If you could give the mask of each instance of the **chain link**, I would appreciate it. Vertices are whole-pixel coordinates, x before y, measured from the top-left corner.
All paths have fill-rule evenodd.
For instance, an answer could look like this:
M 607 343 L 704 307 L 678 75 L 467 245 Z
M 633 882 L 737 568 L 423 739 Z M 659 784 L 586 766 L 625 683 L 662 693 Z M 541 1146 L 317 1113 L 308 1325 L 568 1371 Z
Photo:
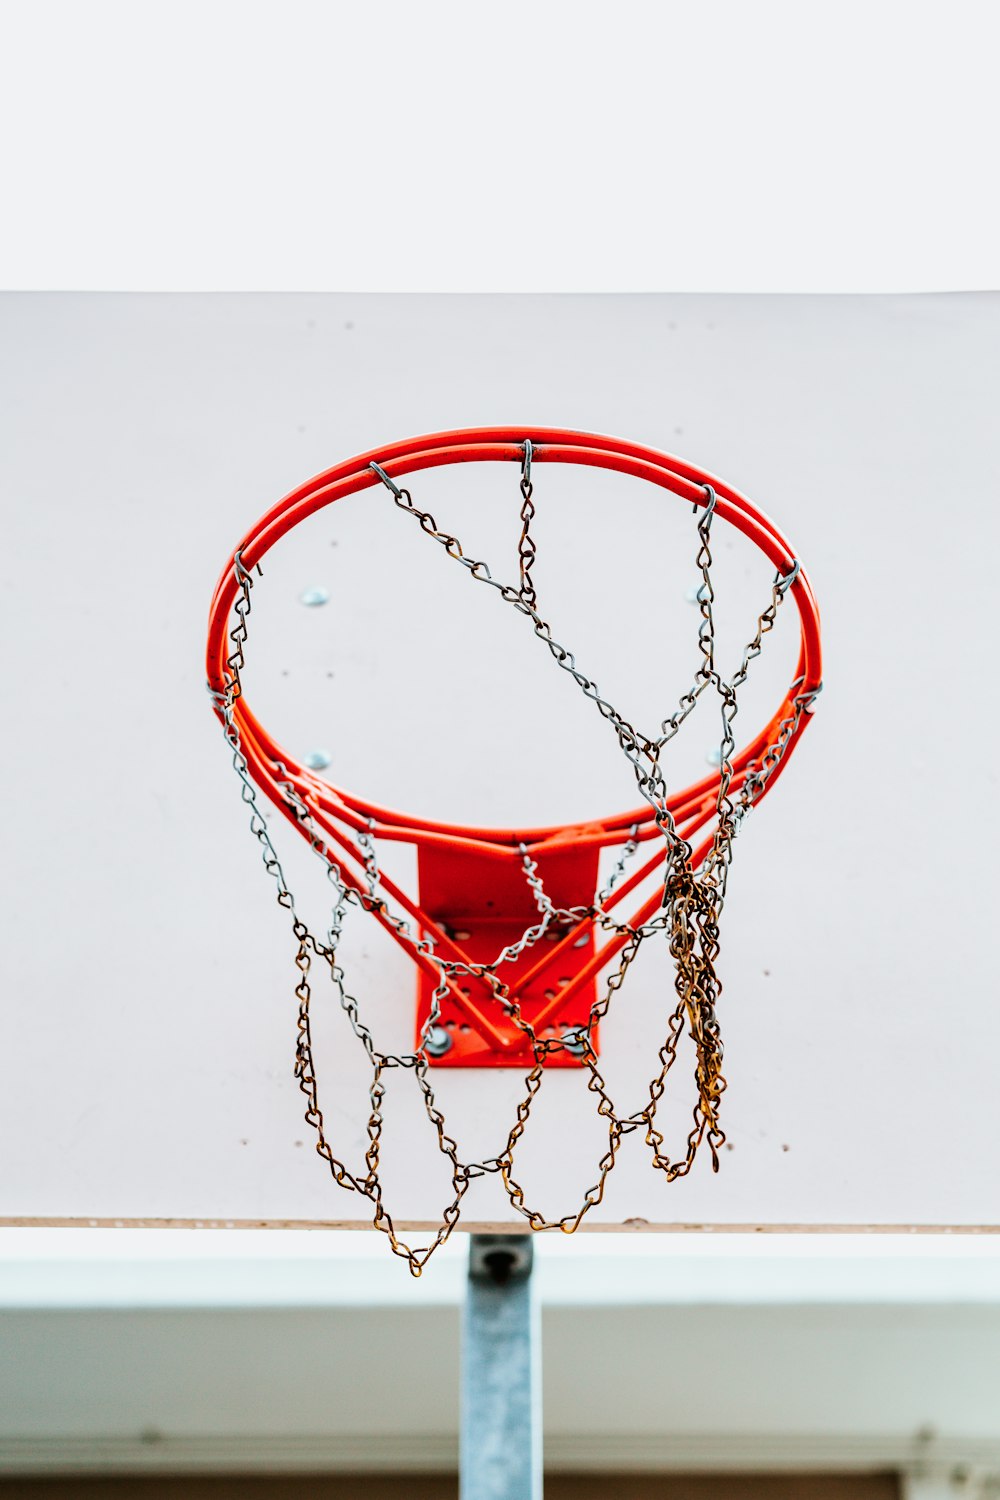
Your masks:
M 459 1222 L 462 1200 L 472 1180 L 498 1174 L 513 1207 L 535 1229 L 574 1230 L 601 1200 L 624 1136 L 641 1131 L 655 1166 L 671 1181 L 688 1173 L 704 1140 L 716 1171 L 725 1136 L 719 1123 L 723 1048 L 716 1008 L 721 988 L 716 970 L 720 918 L 734 836 L 783 756 L 804 712 L 811 710 L 816 693 L 798 694 L 758 763 L 751 763 L 734 797 L 734 722 L 740 690 L 799 568 L 777 578 L 735 676 L 725 680 L 716 669 L 710 531 L 717 497 L 709 485 L 699 511 L 699 663 L 691 686 L 655 737 L 645 737 L 605 698 L 540 616 L 530 570 L 537 554 L 529 526 L 534 517 L 531 442 L 523 445 L 519 588 L 496 581 L 485 562 L 477 561 L 374 462 L 371 467 L 406 513 L 478 582 L 488 584 L 531 623 L 534 633 L 612 727 L 664 845 L 663 897 L 659 911 L 640 926 L 618 923 L 604 907 L 640 844 L 635 824 L 611 873 L 588 907 L 558 908 L 549 897 L 527 846 L 520 845 L 522 869 L 540 917 L 489 963 L 447 958 L 379 893 L 381 880 L 372 822 L 355 835 L 362 883 L 350 884 L 285 766 L 277 783 L 288 809 L 322 862 L 335 896 L 325 941 L 315 937 L 298 915 L 255 792 L 236 719 L 255 580 L 237 552 L 232 563 L 237 592 L 224 690 L 212 693 L 265 867 L 278 886 L 277 902 L 290 913 L 295 941 L 297 1024 L 294 1073 L 306 1102 L 305 1119 L 337 1185 L 369 1199 L 373 1222 L 416 1277 Z M 523 1036 L 533 1058 L 505 1145 L 495 1157 L 463 1162 L 437 1102 L 429 1074 L 428 1037 L 441 1018 L 440 1006 L 453 982 L 471 974 L 485 983 L 494 1002 Z M 515 1155 L 527 1129 L 550 1054 L 569 1048 L 578 1059 L 609 1135 L 592 1184 L 577 1209 L 555 1220 L 529 1205 L 515 1170 Z M 347 912 L 352 907 L 380 915 L 418 959 L 440 975 L 417 1047 L 413 1053 L 382 1053 L 347 987 L 337 954 Z M 539 1036 L 497 970 L 539 942 L 553 925 L 567 930 L 585 920 L 627 939 L 590 1010 L 587 1024 L 561 1036 Z M 675 971 L 674 1002 L 645 1105 L 630 1114 L 618 1114 L 598 1066 L 593 1031 L 604 1020 L 644 940 L 665 936 Z M 386 1071 L 397 1067 L 412 1073 L 438 1150 L 448 1163 L 452 1195 L 430 1242 L 417 1248 L 401 1239 L 384 1202 L 380 1172 Z M 352 1168 L 336 1156 L 327 1138 L 317 1083 L 311 1021 L 313 960 L 319 958 L 326 966 L 335 996 L 370 1064 L 368 1143 L 363 1160 Z M 715 832 L 706 859 L 695 870 L 691 844 L 676 830 L 659 755 L 709 688 L 719 695 L 722 724 Z M 681 1155 L 667 1156 L 656 1116 L 686 1030 L 693 1047 L 697 1101 Z
M 535 516 L 535 508 L 532 500 L 533 488 L 531 477 L 531 466 L 533 450 L 530 440 L 525 440 L 520 487 L 522 498 L 520 517 L 522 525 L 518 551 L 520 572 L 520 583 L 519 596 L 526 605 L 533 609 L 538 601 L 530 571 L 536 557 L 536 545 L 530 534 L 530 525 Z

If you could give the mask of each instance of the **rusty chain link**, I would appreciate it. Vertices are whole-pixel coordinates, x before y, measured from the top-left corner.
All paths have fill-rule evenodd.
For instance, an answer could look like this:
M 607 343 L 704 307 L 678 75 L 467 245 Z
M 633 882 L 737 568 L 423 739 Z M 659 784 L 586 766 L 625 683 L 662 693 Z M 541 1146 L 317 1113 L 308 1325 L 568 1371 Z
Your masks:
M 705 1139 L 716 1171 L 725 1136 L 719 1123 L 723 1047 L 717 1015 L 719 923 L 733 841 L 743 820 L 773 773 L 815 693 L 792 698 L 791 712 L 733 797 L 736 698 L 799 569 L 777 578 L 735 676 L 724 680 L 716 666 L 710 531 L 717 497 L 708 484 L 698 518 L 699 663 L 693 681 L 655 738 L 645 737 L 607 700 L 540 616 L 530 571 L 537 552 L 530 532 L 533 508 L 532 445 L 523 444 L 519 588 L 495 581 L 486 563 L 468 558 L 457 538 L 449 534 L 375 463 L 370 466 L 405 512 L 478 582 L 487 583 L 530 622 L 535 634 L 611 725 L 664 844 L 663 899 L 658 913 L 638 927 L 617 922 L 604 907 L 639 844 L 634 824 L 613 871 L 588 907 L 558 908 L 548 896 L 528 847 L 521 845 L 522 869 L 538 910 L 538 919 L 488 963 L 447 959 L 379 894 L 380 874 L 372 824 L 356 835 L 364 888 L 351 886 L 290 778 L 278 783 L 288 809 L 323 864 L 336 896 L 325 940 L 318 939 L 298 916 L 251 779 L 234 712 L 241 690 L 254 578 L 237 551 L 232 568 L 238 589 L 224 689 L 213 694 L 264 865 L 277 886 L 277 902 L 290 913 L 296 946 L 297 1029 L 294 1072 L 306 1102 L 305 1119 L 316 1134 L 316 1147 L 338 1186 L 369 1199 L 373 1224 L 418 1277 L 435 1249 L 453 1233 L 469 1183 L 487 1174 L 498 1174 L 513 1207 L 533 1228 L 573 1231 L 602 1199 L 624 1135 L 641 1130 L 655 1166 L 671 1181 L 688 1174 Z M 505 1144 L 497 1156 L 465 1163 L 448 1131 L 429 1076 L 428 1036 L 440 1017 L 440 1005 L 453 979 L 475 975 L 529 1044 L 534 1059 Z M 569 1049 L 579 1060 L 609 1136 L 592 1184 L 575 1211 L 553 1220 L 529 1205 L 515 1171 L 515 1155 L 541 1087 L 549 1054 Z M 382 1053 L 347 987 L 337 956 L 344 919 L 350 907 L 378 913 L 440 977 L 417 1048 L 413 1053 Z M 675 970 L 675 994 L 647 1103 L 629 1115 L 618 1114 L 598 1066 L 592 1031 L 605 1018 L 643 942 L 655 934 L 665 938 Z M 538 943 L 553 926 L 566 931 L 584 920 L 627 939 L 583 1026 L 558 1037 L 539 1037 L 497 969 Z M 412 1069 L 439 1152 L 449 1164 L 452 1197 L 430 1242 L 417 1248 L 401 1240 L 384 1202 L 380 1171 L 386 1070 Z M 313 1054 L 311 970 L 314 958 L 325 963 L 336 999 L 371 1066 L 366 1154 L 352 1169 L 335 1155 L 326 1135 Z M 691 844 L 676 830 L 659 756 L 709 687 L 719 695 L 722 722 L 716 828 L 709 853 L 695 870 Z M 667 1156 L 656 1116 L 686 1028 L 694 1050 L 697 1102 L 681 1155 Z

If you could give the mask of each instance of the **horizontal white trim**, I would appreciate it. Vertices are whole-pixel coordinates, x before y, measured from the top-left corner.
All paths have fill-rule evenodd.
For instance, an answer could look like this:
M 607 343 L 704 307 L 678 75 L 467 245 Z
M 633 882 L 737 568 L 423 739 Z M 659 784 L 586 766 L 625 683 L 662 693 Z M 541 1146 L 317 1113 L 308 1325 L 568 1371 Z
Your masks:
M 309 1229 L 275 1229 L 262 1235 L 256 1228 L 204 1224 L 198 1227 L 156 1224 L 104 1227 L 75 1220 L 15 1225 L 0 1218 L 0 1263 L 11 1260 L 200 1260 L 355 1260 L 369 1258 L 385 1263 L 387 1237 L 370 1229 L 341 1229 L 319 1226 Z M 721 1233 L 708 1227 L 693 1246 L 691 1232 L 622 1233 L 610 1230 L 583 1231 L 571 1237 L 554 1232 L 534 1235 L 536 1257 L 561 1260 L 614 1255 L 626 1259 L 685 1257 L 730 1261 L 783 1259 L 793 1261 L 829 1258 L 859 1260 L 967 1260 L 1000 1257 L 1000 1243 L 993 1232 L 893 1232 Z M 465 1260 L 471 1226 L 463 1226 L 435 1253 L 434 1266 L 448 1259 Z
M 441 1248 L 425 1275 L 416 1282 L 378 1234 L 229 1231 L 0 1229 L 0 1308 L 367 1307 L 456 1308 L 464 1298 L 468 1237 L 458 1236 Z M 693 1246 L 690 1237 L 601 1235 L 575 1238 L 535 1236 L 536 1280 L 545 1306 L 794 1305 L 970 1305 L 1000 1308 L 1000 1246 L 994 1237 L 852 1237 L 708 1236 Z
M 456 1309 L 465 1297 L 466 1261 L 452 1257 L 434 1263 L 416 1283 L 398 1260 L 384 1252 L 377 1257 L 323 1259 L 168 1259 L 0 1260 L 0 1309 L 395 1307 Z M 876 1306 L 913 1307 L 971 1305 L 1000 1310 L 1000 1256 L 963 1261 L 927 1260 L 754 1259 L 724 1263 L 696 1256 L 636 1259 L 617 1254 L 538 1258 L 535 1277 L 544 1307 L 652 1306 Z
M 116 1473 L 329 1471 L 333 1472 L 454 1471 L 458 1460 L 457 1440 L 453 1434 L 342 1436 L 307 1435 L 167 1436 L 152 1432 L 141 1438 L 74 1436 L 0 1439 L 0 1473 L 25 1475 L 66 1472 Z M 963 1468 L 1000 1474 L 1000 1443 L 995 1439 L 952 1439 L 916 1446 L 911 1435 L 805 1435 L 715 1434 L 678 1436 L 611 1434 L 546 1434 L 545 1461 L 549 1471 L 779 1472 L 784 1471 L 869 1472 L 890 1470 L 931 1476 Z

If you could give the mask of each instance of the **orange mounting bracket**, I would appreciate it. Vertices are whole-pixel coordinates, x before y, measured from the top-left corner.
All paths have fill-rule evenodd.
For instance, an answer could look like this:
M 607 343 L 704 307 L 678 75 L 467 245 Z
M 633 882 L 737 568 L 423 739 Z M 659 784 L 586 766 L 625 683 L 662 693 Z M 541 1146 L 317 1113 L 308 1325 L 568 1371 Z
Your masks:
M 418 849 L 419 907 L 442 930 L 456 951 L 448 956 L 473 963 L 493 962 L 505 946 L 516 943 L 541 916 L 516 849 L 508 860 L 466 849 L 459 852 L 434 843 Z M 576 1040 L 579 1028 L 587 1026 L 597 993 L 593 974 L 580 983 L 577 978 L 595 954 L 593 922 L 588 918 L 570 926 L 554 920 L 538 942 L 513 959 L 502 962 L 495 973 L 509 988 L 523 1019 L 534 1027 L 539 1040 L 550 1042 L 566 1036 L 566 1044 L 547 1053 L 547 1067 L 580 1066 L 583 1047 Z M 439 1003 L 440 1015 L 427 1049 L 434 1066 L 531 1068 L 536 1060 L 529 1040 L 485 981 L 473 975 L 458 975 Z M 595 844 L 567 844 L 532 857 L 546 894 L 556 908 L 590 907 L 597 885 L 599 851 Z M 417 1029 L 418 1042 L 430 1015 L 436 980 L 424 969 L 418 970 Z M 598 1027 L 590 1032 L 591 1045 L 598 1050 Z

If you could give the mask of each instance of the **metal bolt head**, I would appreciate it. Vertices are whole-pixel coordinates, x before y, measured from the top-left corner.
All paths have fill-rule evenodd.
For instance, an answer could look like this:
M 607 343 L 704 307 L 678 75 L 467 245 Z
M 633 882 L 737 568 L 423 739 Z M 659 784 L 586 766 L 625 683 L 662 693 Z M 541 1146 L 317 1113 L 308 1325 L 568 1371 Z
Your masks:
M 452 1043 L 452 1037 L 444 1027 L 434 1024 L 428 1028 L 424 1038 L 424 1048 L 431 1057 L 441 1057 L 451 1049 Z
M 563 1032 L 562 1042 L 564 1049 L 575 1056 L 585 1056 L 590 1048 L 586 1028 L 569 1027 Z
M 318 749 L 309 752 L 304 758 L 304 763 L 309 769 L 316 770 L 321 770 L 329 766 L 331 762 L 331 756 L 326 750 Z
M 319 586 L 305 589 L 300 596 L 300 601 L 304 606 L 315 607 L 325 605 L 329 599 L 329 594 L 327 590 Z

